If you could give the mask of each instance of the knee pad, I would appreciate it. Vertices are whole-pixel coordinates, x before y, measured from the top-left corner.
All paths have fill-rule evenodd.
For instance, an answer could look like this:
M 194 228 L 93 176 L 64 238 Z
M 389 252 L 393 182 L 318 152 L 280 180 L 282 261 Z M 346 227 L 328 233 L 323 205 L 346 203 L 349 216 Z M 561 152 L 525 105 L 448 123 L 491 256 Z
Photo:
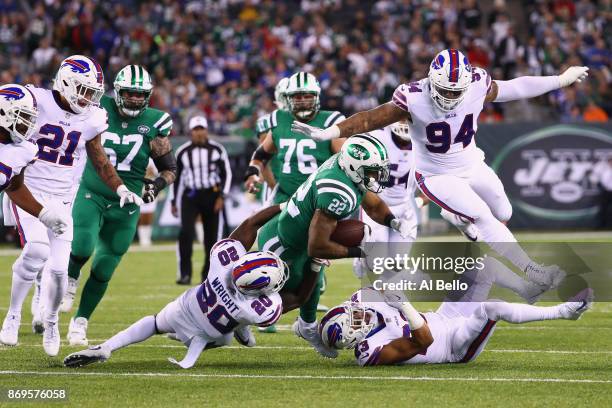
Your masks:
M 500 208 L 496 209 L 495 214 L 497 219 L 500 221 L 505 223 L 505 222 L 509 221 L 512 215 L 513 211 L 512 207 L 509 201 L 505 199 L 505 202 Z
M 34 280 L 37 274 L 41 271 L 49 257 L 50 251 L 48 243 L 38 242 L 30 242 L 32 241 L 26 243 L 22 253 L 13 266 L 13 272 L 20 275 L 23 279 L 30 280 Z M 28 276 L 23 276 L 25 274 Z

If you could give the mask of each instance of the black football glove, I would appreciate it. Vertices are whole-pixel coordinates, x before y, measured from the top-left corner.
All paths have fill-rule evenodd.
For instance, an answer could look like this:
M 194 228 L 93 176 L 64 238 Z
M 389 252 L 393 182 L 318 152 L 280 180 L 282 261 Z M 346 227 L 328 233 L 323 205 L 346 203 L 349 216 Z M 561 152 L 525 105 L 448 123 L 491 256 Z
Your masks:
M 165 179 L 161 177 L 158 177 L 154 180 L 149 179 L 144 177 L 144 190 L 142 198 L 145 203 L 150 203 L 154 201 L 157 196 L 167 185 L 167 183 Z

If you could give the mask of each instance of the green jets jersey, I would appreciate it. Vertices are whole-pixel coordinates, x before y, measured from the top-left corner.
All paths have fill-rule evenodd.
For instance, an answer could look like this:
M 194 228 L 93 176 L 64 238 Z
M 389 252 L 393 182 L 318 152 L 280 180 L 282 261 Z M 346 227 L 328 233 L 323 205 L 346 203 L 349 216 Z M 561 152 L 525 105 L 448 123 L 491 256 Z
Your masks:
M 272 125 L 271 121 L 273 116 L 276 117 L 276 110 L 270 113 L 263 115 L 257 119 L 256 126 L 256 133 L 258 136 L 263 133 L 265 134 L 272 129 Z M 278 155 L 274 155 L 268 164 L 273 175 L 276 181 L 278 177 L 278 172 L 280 168 L 280 163 Z
M 151 151 L 150 142 L 157 136 L 166 137 L 170 134 L 173 122 L 168 113 L 152 108 L 147 108 L 138 116 L 134 118 L 121 116 L 112 97 L 103 96 L 100 104 L 108 112 L 108 129 L 102 133 L 101 143 L 111 162 L 128 189 L 140 195 L 143 187 L 143 180 L 149 161 Z M 88 160 L 80 183 L 91 191 L 101 194 L 109 198 L 118 198 L 117 194 L 108 187 L 99 177 L 89 159 Z
M 290 199 L 285 209 L 281 212 L 278 222 L 278 235 L 283 246 L 290 248 L 306 248 L 308 243 L 308 233 L 311 221 L 317 208 L 329 215 L 339 220 L 347 217 L 361 205 L 364 194 L 339 166 L 338 161 L 338 153 L 330 158 L 297 189 Z
M 291 196 L 306 179 L 318 169 L 332 154 L 330 141 L 317 142 L 306 136 L 291 131 L 291 125 L 295 119 L 289 111 L 277 110 L 271 114 L 270 121 L 273 141 L 277 152 L 275 156 L 279 158 L 279 168 L 275 175 L 278 186 L 278 195 L 286 198 Z M 320 128 L 326 128 L 344 119 L 343 115 L 336 111 L 319 111 L 315 117 L 306 124 Z

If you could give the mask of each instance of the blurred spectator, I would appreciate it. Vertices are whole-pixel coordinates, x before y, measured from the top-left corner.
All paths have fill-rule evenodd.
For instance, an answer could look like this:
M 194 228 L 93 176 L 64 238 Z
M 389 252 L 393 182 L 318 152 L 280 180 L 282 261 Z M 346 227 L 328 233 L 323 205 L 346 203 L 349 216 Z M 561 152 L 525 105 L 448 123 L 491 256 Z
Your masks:
M 583 120 L 587 122 L 606 122 L 609 118 L 605 111 L 594 103 L 591 99 L 588 104 L 585 108 L 583 114 Z
M 185 133 L 185 120 L 199 110 L 209 117 L 211 134 L 227 135 L 234 132 L 249 138 L 244 126 L 269 108 L 274 86 L 281 78 L 299 70 L 310 70 L 321 80 L 323 108 L 341 110 L 346 115 L 387 100 L 398 83 L 425 77 L 432 58 L 441 48 L 454 47 L 464 49 L 473 65 L 485 68 L 497 79 L 509 79 L 520 73 L 531 75 L 557 75 L 570 65 L 583 64 L 591 68 L 589 82 L 568 98 L 564 92 L 526 102 L 522 109 L 504 109 L 503 120 L 525 120 L 524 110 L 538 112 L 533 118 L 580 120 L 580 110 L 590 99 L 610 116 L 612 107 L 611 83 L 612 79 L 609 24 L 612 13 L 609 0 L 496 0 L 492 3 L 481 0 L 371 0 L 250 0 L 200 1 L 185 0 L 93 1 L 89 0 L 53 1 L 0 1 L 0 79 L 4 82 L 35 82 L 40 85 L 49 85 L 59 60 L 72 53 L 85 53 L 98 59 L 104 69 L 108 90 L 118 69 L 129 63 L 144 64 L 153 75 L 156 87 L 150 104 L 170 112 L 175 120 L 177 134 Z

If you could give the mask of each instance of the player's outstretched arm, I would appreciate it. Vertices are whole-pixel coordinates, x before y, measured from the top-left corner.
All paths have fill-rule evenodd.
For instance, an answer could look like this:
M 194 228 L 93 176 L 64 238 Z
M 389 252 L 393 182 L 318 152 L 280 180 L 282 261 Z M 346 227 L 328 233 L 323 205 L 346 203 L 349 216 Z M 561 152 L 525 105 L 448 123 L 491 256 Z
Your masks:
M 318 128 L 296 121 L 292 122 L 292 131 L 300 133 L 317 140 L 329 140 L 341 137 L 349 137 L 353 135 L 379 129 L 403 119 L 411 120 L 410 114 L 397 106 L 393 102 L 388 102 L 370 110 L 359 112 L 338 124 L 325 129 Z
M 362 202 L 362 206 L 364 210 L 372 220 L 382 225 L 384 225 L 399 232 L 402 237 L 405 238 L 409 235 L 411 226 L 404 218 L 396 218 L 387 205 L 379 196 L 371 192 L 367 192 Z
M 105 184 L 107 184 L 111 189 L 117 193 L 120 198 L 120 207 L 123 207 L 127 203 L 133 203 L 139 206 L 143 204 L 142 198 L 130 191 L 123 183 L 112 164 L 110 163 L 101 143 L 101 136 L 99 133 L 96 137 L 86 142 L 86 151 L 89 158 L 97 173 Z
M 557 89 L 571 85 L 577 82 L 581 82 L 587 78 L 589 67 L 572 66 L 558 76 L 524 76 L 506 81 L 501 81 L 497 80 L 493 81 L 484 102 L 505 102 L 536 97 Z
M 337 225 L 337 219 L 327 214 L 320 209 L 317 209 L 314 214 L 309 227 L 308 248 L 307 246 L 308 256 L 310 257 L 326 259 L 335 259 L 351 257 L 358 257 L 362 256 L 362 252 L 358 247 L 350 248 L 342 245 L 331 240 L 331 236 Z
M 274 205 L 259 211 L 245 220 L 230 234 L 229 238 L 239 241 L 247 249 L 251 248 L 255 241 L 258 229 L 264 225 L 268 221 L 281 211 L 281 205 Z
M 172 151 L 172 147 L 168 138 L 157 136 L 150 142 L 151 152 L 151 157 L 159 173 L 158 177 L 154 180 L 145 179 L 145 189 L 142 197 L 143 201 L 148 203 L 153 202 L 159 193 L 166 187 L 175 181 L 177 172 L 177 164 L 176 159 Z
M 248 193 L 257 193 L 259 190 L 262 178 L 263 170 L 276 151 L 276 147 L 275 147 L 271 132 L 268 132 L 261 144 L 259 144 L 252 156 L 245 176 L 245 187 Z

